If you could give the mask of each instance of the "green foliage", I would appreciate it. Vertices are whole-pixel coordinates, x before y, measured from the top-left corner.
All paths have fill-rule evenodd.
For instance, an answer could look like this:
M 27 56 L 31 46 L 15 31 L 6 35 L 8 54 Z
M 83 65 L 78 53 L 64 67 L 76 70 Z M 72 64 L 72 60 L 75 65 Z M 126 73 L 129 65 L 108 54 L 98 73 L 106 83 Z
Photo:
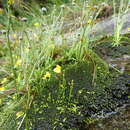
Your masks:
M 35 121 L 35 116 L 37 116 L 40 118 L 37 118 L 37 122 L 41 122 L 44 123 L 44 128 L 47 128 L 46 124 L 50 123 L 50 129 L 56 128 L 60 128 L 63 129 L 66 125 L 70 119 L 70 115 L 80 116 L 80 110 L 81 108 L 76 104 L 82 103 L 84 102 L 84 98 L 83 101 L 81 100 L 82 96 L 87 96 L 89 93 L 91 96 L 89 97 L 94 98 L 94 86 L 92 86 L 92 79 L 93 75 L 92 62 L 90 61 L 79 62 L 77 61 L 78 62 L 73 64 L 62 66 L 63 70 L 62 69 L 63 73 L 59 75 L 56 74 L 56 75 L 52 73 L 52 78 L 45 82 L 35 81 L 34 80 L 34 84 L 32 84 L 34 87 L 41 86 L 37 91 L 36 95 L 32 104 L 31 108 L 30 119 L 30 123 Z M 102 79 L 100 79 L 100 83 L 98 83 L 97 89 L 102 89 L 102 85 L 103 85 L 101 80 L 104 80 L 105 76 L 103 75 Z M 103 73 L 106 74 L 106 72 L 102 70 Z M 100 71 L 98 72 L 100 76 Z M 85 100 L 88 101 L 88 99 Z M 35 126 L 36 125 L 32 126 L 35 127 Z M 87 95 L 86 94 L 87 91 Z
M 50 1 L 57 6 L 52 6 L 44 12 L 41 11 L 41 5 L 35 4 L 35 2 L 30 6 L 22 4 L 22 8 L 18 12 L 22 14 L 21 17 L 26 17 L 28 21 L 22 21 L 19 16 L 11 15 L 15 13 L 11 9 L 12 5 L 8 6 L 8 10 L 5 14 L 0 15 L 0 24 L 4 25 L 4 29 L 7 29 L 6 35 L 1 35 L 6 39 L 0 49 L 0 57 L 5 60 L 1 65 L 2 74 L 0 74 L 1 81 L 0 85 L 0 96 L 2 95 L 0 102 L 0 126 L 2 130 L 29 129 L 42 127 L 45 129 L 75 129 L 73 119 L 74 118 L 81 122 L 91 122 L 91 119 L 84 117 L 83 112 L 83 106 L 87 107 L 87 105 L 93 103 L 96 97 L 96 95 L 105 93 L 104 87 L 108 87 L 109 72 L 108 65 L 93 52 L 89 39 L 87 35 L 91 28 L 91 25 L 87 22 L 84 27 L 81 22 L 83 20 L 88 21 L 93 19 L 87 14 L 91 14 L 91 8 L 86 8 L 85 1 L 82 4 L 80 0 L 72 3 L 66 0 L 62 1 Z M 68 26 L 66 22 L 72 22 L 74 30 L 79 28 L 82 32 L 78 40 L 71 42 L 74 44 L 68 44 L 65 35 L 69 36 L 72 30 L 65 29 L 64 31 L 63 26 Z M 81 21 L 77 21 L 78 23 L 74 23 L 72 21 L 76 20 L 78 16 L 81 17 Z M 58 6 L 62 4 L 63 7 Z

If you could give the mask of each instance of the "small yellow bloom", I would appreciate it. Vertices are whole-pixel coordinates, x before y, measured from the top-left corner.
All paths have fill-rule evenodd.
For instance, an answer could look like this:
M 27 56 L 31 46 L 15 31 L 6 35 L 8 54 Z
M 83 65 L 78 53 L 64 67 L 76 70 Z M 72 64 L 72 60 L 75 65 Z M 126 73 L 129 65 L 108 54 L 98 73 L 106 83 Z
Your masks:
M 17 34 L 15 33 L 13 34 L 13 38 L 17 39 L 15 38 L 17 38 Z
M 93 24 L 93 21 L 89 19 L 87 22 L 89 24 Z
M 56 65 L 56 66 L 53 71 L 56 73 L 61 73 L 61 66 L 60 65 Z
M 14 0 L 8 0 L 8 4 L 10 5 L 14 4 Z
M 130 28 L 128 28 L 128 31 L 130 31 Z
M 62 83 L 60 86 L 61 88 L 65 88 L 65 87 Z
M 3 78 L 3 81 L 2 79 L 1 84 L 3 84 L 7 82 L 8 81 L 7 78 Z
M 35 23 L 34 25 L 35 27 L 39 27 L 41 25 L 39 23 Z
M 4 87 L 0 87 L 0 91 L 4 91 L 6 89 Z
M 16 115 L 16 119 L 17 119 L 25 114 L 23 113 L 25 112 L 19 111 L 21 112 L 17 112 Z
M 14 96 L 11 98 L 15 100 L 16 98 L 16 96 Z
M 52 76 L 51 75 L 49 72 L 46 72 L 46 73 L 43 77 L 43 79 L 48 79 Z
M 21 65 L 22 64 L 22 60 L 20 59 L 18 59 L 15 65 L 16 67 Z

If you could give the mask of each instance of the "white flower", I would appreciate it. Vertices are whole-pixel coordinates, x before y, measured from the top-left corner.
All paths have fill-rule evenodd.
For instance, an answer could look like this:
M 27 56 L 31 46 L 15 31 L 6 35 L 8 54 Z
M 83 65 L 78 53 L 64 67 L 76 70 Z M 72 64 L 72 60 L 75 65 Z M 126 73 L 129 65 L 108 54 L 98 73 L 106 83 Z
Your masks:
M 41 10 L 43 12 L 47 12 L 47 9 L 44 7 L 42 7 Z
M 65 5 L 62 5 L 59 7 L 64 8 L 65 8 Z

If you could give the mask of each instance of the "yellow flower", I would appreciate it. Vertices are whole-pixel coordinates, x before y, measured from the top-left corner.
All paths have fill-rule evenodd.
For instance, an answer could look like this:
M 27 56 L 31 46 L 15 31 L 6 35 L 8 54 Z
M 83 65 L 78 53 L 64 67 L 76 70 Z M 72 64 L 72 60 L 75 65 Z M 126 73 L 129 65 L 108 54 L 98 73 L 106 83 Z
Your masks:
M 56 65 L 56 66 L 53 71 L 56 73 L 61 73 L 61 66 L 60 65 Z
M 17 119 L 25 114 L 23 113 L 25 112 L 19 111 L 21 112 L 17 112 L 16 115 L 16 119 Z
M 130 28 L 128 28 L 128 31 L 130 31 Z
M 51 75 L 49 72 L 46 72 L 46 73 L 43 77 L 43 79 L 48 79 L 52 76 Z
M 1 84 L 3 84 L 7 82 L 8 81 L 7 78 L 3 78 L 3 81 L 2 79 Z
M 17 39 L 15 38 L 17 38 L 17 34 L 15 33 L 13 34 L 13 38 Z
M 15 65 L 15 67 L 20 66 L 22 64 L 22 60 L 20 59 L 18 59 Z
M 0 91 L 4 91 L 6 89 L 4 87 L 0 87 Z
M 89 19 L 87 22 L 89 24 L 93 24 L 93 21 Z
M 10 5 L 14 4 L 14 0 L 8 0 L 8 4 Z
M 14 96 L 11 98 L 15 100 L 16 98 L 16 96 Z
M 39 27 L 41 25 L 39 23 L 35 23 L 34 25 L 35 27 Z
M 65 88 L 65 87 L 62 83 L 60 86 L 61 88 Z

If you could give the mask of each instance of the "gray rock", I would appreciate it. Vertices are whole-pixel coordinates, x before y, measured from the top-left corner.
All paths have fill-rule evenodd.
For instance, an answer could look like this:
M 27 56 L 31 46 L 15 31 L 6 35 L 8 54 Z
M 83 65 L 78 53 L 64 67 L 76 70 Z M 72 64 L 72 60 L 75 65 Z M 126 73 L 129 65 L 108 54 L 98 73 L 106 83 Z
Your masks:
M 115 30 L 116 32 L 117 26 L 120 28 L 120 34 L 123 34 L 130 33 L 130 30 L 127 29 L 130 28 L 130 12 L 129 12 L 125 14 L 121 16 L 120 16 L 119 20 L 117 15 L 116 17 L 114 16 L 112 17 L 104 20 L 100 22 L 99 22 L 95 25 L 93 26 L 90 34 L 89 35 L 91 39 L 97 37 L 95 38 L 100 37 L 107 35 L 111 35 L 114 34 Z
M 87 39 L 88 37 L 90 41 L 94 41 L 101 38 L 105 36 L 112 35 L 115 33 L 116 33 L 116 29 L 119 29 L 119 33 L 122 34 L 130 33 L 130 29 L 127 28 L 130 28 L 130 12 L 128 12 L 124 14 L 123 13 L 121 17 L 115 16 L 111 17 L 104 20 L 96 23 L 96 24 L 91 27 L 86 26 L 86 23 L 83 24 L 84 27 L 82 28 L 80 27 L 75 30 L 71 32 L 68 32 L 64 34 L 64 39 L 66 39 L 66 44 L 70 45 L 79 41 L 83 34 L 84 32 L 84 35 Z

